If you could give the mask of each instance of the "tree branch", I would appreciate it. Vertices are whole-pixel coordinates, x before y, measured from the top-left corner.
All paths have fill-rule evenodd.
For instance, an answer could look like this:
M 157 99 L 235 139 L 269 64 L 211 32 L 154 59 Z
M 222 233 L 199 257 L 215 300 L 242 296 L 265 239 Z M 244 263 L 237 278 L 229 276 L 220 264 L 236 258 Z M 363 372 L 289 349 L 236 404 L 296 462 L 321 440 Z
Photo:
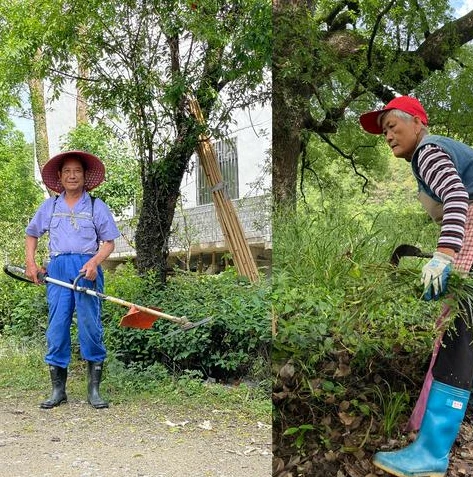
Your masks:
M 358 171 L 355 161 L 354 152 L 348 154 L 344 152 L 335 144 L 324 134 L 318 134 L 321 139 L 331 147 L 339 154 L 343 157 L 349 160 L 354 171 L 357 176 L 361 177 L 364 181 L 362 189 L 363 194 L 367 185 L 369 181 L 367 177 L 363 174 Z
M 372 54 L 374 45 L 374 41 L 379 29 L 380 23 L 383 18 L 389 11 L 393 6 L 397 0 L 391 0 L 386 6 L 378 15 L 375 22 L 369 42 L 368 46 L 367 55 L 367 69 L 370 69 L 372 66 Z
M 425 12 L 425 10 L 420 4 L 418 0 L 412 0 L 413 3 L 415 8 L 419 15 L 424 34 L 424 38 L 426 39 L 430 36 L 431 32 L 430 31 L 429 26 Z
M 52 68 L 48 68 L 49 71 L 58 75 L 71 79 L 78 80 L 86 82 L 93 82 L 97 83 L 101 81 L 101 79 L 96 79 L 88 77 L 85 77 L 73 74 L 68 73 Z
M 325 119 L 320 122 L 315 121 L 309 111 L 303 121 L 303 128 L 310 131 L 318 134 L 335 133 L 338 128 L 337 123 L 344 118 L 345 111 L 352 101 L 364 93 L 364 90 L 359 82 L 357 82 L 349 93 L 336 107 L 328 108 L 326 109 L 322 104 L 322 108 L 326 111 Z
M 426 40 L 421 44 L 415 53 L 417 57 L 422 59 L 429 71 L 442 70 L 448 60 L 460 46 L 465 44 L 473 39 L 473 10 L 464 16 L 445 25 L 441 28 L 430 34 Z

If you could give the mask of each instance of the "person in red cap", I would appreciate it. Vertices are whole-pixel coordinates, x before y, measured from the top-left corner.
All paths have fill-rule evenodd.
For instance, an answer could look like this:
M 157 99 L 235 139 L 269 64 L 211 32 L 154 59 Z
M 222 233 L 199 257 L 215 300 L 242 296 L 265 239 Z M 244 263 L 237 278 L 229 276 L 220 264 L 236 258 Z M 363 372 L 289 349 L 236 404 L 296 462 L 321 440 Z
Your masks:
M 104 202 L 97 198 L 91 198 L 88 192 L 102 183 L 105 177 L 105 167 L 98 157 L 83 151 L 67 151 L 53 157 L 46 163 L 41 172 L 44 184 L 50 189 L 60 194 L 44 201 L 26 228 L 26 276 L 39 284 L 38 273 L 45 272 L 51 277 L 71 284 L 82 272 L 83 276 L 78 284 L 102 292 L 104 280 L 101 264 L 114 250 L 114 241 L 120 235 L 110 210 Z M 52 384 L 52 396 L 40 404 L 41 408 L 50 409 L 67 401 L 66 388 L 67 370 L 71 357 L 71 344 L 70 329 L 74 311 L 76 311 L 79 343 L 81 355 L 88 363 L 88 401 L 95 408 L 108 407 L 108 403 L 101 398 L 99 389 L 106 352 L 103 340 L 103 330 L 101 322 L 101 301 L 96 297 L 74 291 L 48 282 L 47 295 L 49 310 L 48 327 L 46 333 L 48 348 L 45 360 L 49 367 Z M 37 265 L 35 257 L 39 238 L 45 233 L 49 233 L 49 262 L 46 269 Z
M 394 155 L 409 162 L 418 185 L 419 199 L 431 217 L 442 226 L 434 256 L 422 269 L 423 296 L 425 300 L 438 299 L 446 292 L 448 279 L 454 264 L 470 270 L 473 259 L 473 216 L 468 206 L 473 197 L 473 149 L 462 143 L 447 137 L 428 134 L 428 117 L 421 103 L 415 98 L 408 96 L 400 96 L 389 102 L 384 108 L 360 115 L 360 124 L 370 134 L 383 134 Z M 424 386 L 428 393 L 427 401 L 422 410 L 423 415 L 417 439 L 410 445 L 398 451 L 376 453 L 373 460 L 376 466 L 396 476 L 416 477 L 425 476 L 444 476 L 448 468 L 449 454 L 464 417 L 469 398 L 473 375 L 473 335 L 471 327 L 472 310 L 468 299 L 460 302 L 462 313 L 455 320 L 452 331 L 444 334 L 437 355 L 432 361 L 430 388 Z

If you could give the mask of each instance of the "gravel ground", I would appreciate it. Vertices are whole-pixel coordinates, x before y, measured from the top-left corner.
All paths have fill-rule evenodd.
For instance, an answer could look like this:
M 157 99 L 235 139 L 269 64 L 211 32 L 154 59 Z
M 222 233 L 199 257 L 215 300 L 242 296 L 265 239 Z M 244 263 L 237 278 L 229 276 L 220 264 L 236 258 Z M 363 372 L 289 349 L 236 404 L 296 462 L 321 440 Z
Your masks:
M 165 408 L 158 402 L 146 402 L 111 405 L 110 409 L 96 410 L 83 401 L 70 399 L 68 403 L 51 410 L 39 409 L 38 404 L 44 396 L 35 394 L 20 396 L 3 395 L 0 404 L 0 477 L 7 477 L 236 477 L 269 477 L 271 473 L 271 423 L 248 422 L 248 418 L 240 415 L 234 410 L 218 409 L 199 411 L 187 411 Z

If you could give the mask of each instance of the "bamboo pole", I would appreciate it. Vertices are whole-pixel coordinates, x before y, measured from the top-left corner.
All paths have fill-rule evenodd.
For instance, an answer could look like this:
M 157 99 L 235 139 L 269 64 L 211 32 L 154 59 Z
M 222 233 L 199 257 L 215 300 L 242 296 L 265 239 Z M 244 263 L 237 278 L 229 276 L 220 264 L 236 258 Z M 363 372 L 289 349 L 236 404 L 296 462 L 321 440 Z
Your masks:
M 255 282 L 259 279 L 259 274 L 242 226 L 235 209 L 226 189 L 218 162 L 216 154 L 208 135 L 202 133 L 199 137 L 199 142 L 196 149 L 200 159 L 208 183 L 212 190 L 212 195 L 215 206 L 216 214 L 222 229 L 225 240 L 229 248 L 238 271 L 240 275 L 246 276 L 250 281 Z M 189 98 L 189 107 L 191 112 L 199 123 L 205 126 L 205 121 L 197 99 Z

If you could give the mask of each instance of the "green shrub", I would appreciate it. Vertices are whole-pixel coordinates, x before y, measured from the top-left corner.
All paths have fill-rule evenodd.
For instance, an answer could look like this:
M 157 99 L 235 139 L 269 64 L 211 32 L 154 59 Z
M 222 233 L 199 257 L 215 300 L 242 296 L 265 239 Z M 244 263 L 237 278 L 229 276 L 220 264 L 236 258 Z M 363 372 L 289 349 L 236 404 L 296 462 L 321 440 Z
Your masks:
M 163 363 L 174 372 L 179 373 L 186 369 L 200 370 L 204 376 L 223 378 L 248 374 L 257 360 L 262 357 L 268 363 L 269 347 L 271 342 L 269 297 L 270 293 L 269 283 L 251 284 L 245 279 L 239 278 L 233 270 L 217 275 L 205 275 L 181 274 L 171 278 L 163 290 L 158 279 L 151 274 L 145 279 L 132 278 L 133 271 L 128 268 L 116 274 L 115 284 L 125 278 L 135 302 L 142 305 L 160 307 L 163 312 L 176 316 L 185 316 L 194 323 L 208 317 L 213 318 L 210 322 L 194 329 L 168 336 L 172 332 L 179 326 L 165 320 L 157 320 L 150 331 L 117 327 L 117 310 L 107 307 L 107 343 L 119 359 L 128 364 L 139 362 L 150 364 L 158 361 Z
M 396 245 L 400 243 L 398 230 L 404 230 L 399 224 L 408 221 L 404 216 L 388 221 L 379 212 L 370 223 L 369 214 L 352 216 L 348 211 L 342 209 L 318 214 L 316 219 L 309 213 L 300 212 L 296 219 L 285 215 L 283 220 L 274 219 L 274 233 L 278 237 L 274 255 L 273 304 L 278 320 L 278 334 L 273 346 L 273 357 L 276 361 L 294 358 L 306 369 L 316 370 L 318 363 L 341 350 L 349 351 L 355 363 L 364 366 L 368 360 L 376 356 L 388 357 L 396 350 L 411 351 L 425 355 L 430 350 L 436 316 L 439 304 L 422 302 L 419 288 L 421 263 L 420 259 L 405 259 L 398 270 L 389 265 L 389 258 Z M 417 221 L 417 211 L 408 220 Z
M 42 338 L 47 325 L 48 312 L 44 286 L 36 286 L 15 280 L 2 273 L 0 276 L 0 333 L 11 335 L 15 335 L 19 337 Z

